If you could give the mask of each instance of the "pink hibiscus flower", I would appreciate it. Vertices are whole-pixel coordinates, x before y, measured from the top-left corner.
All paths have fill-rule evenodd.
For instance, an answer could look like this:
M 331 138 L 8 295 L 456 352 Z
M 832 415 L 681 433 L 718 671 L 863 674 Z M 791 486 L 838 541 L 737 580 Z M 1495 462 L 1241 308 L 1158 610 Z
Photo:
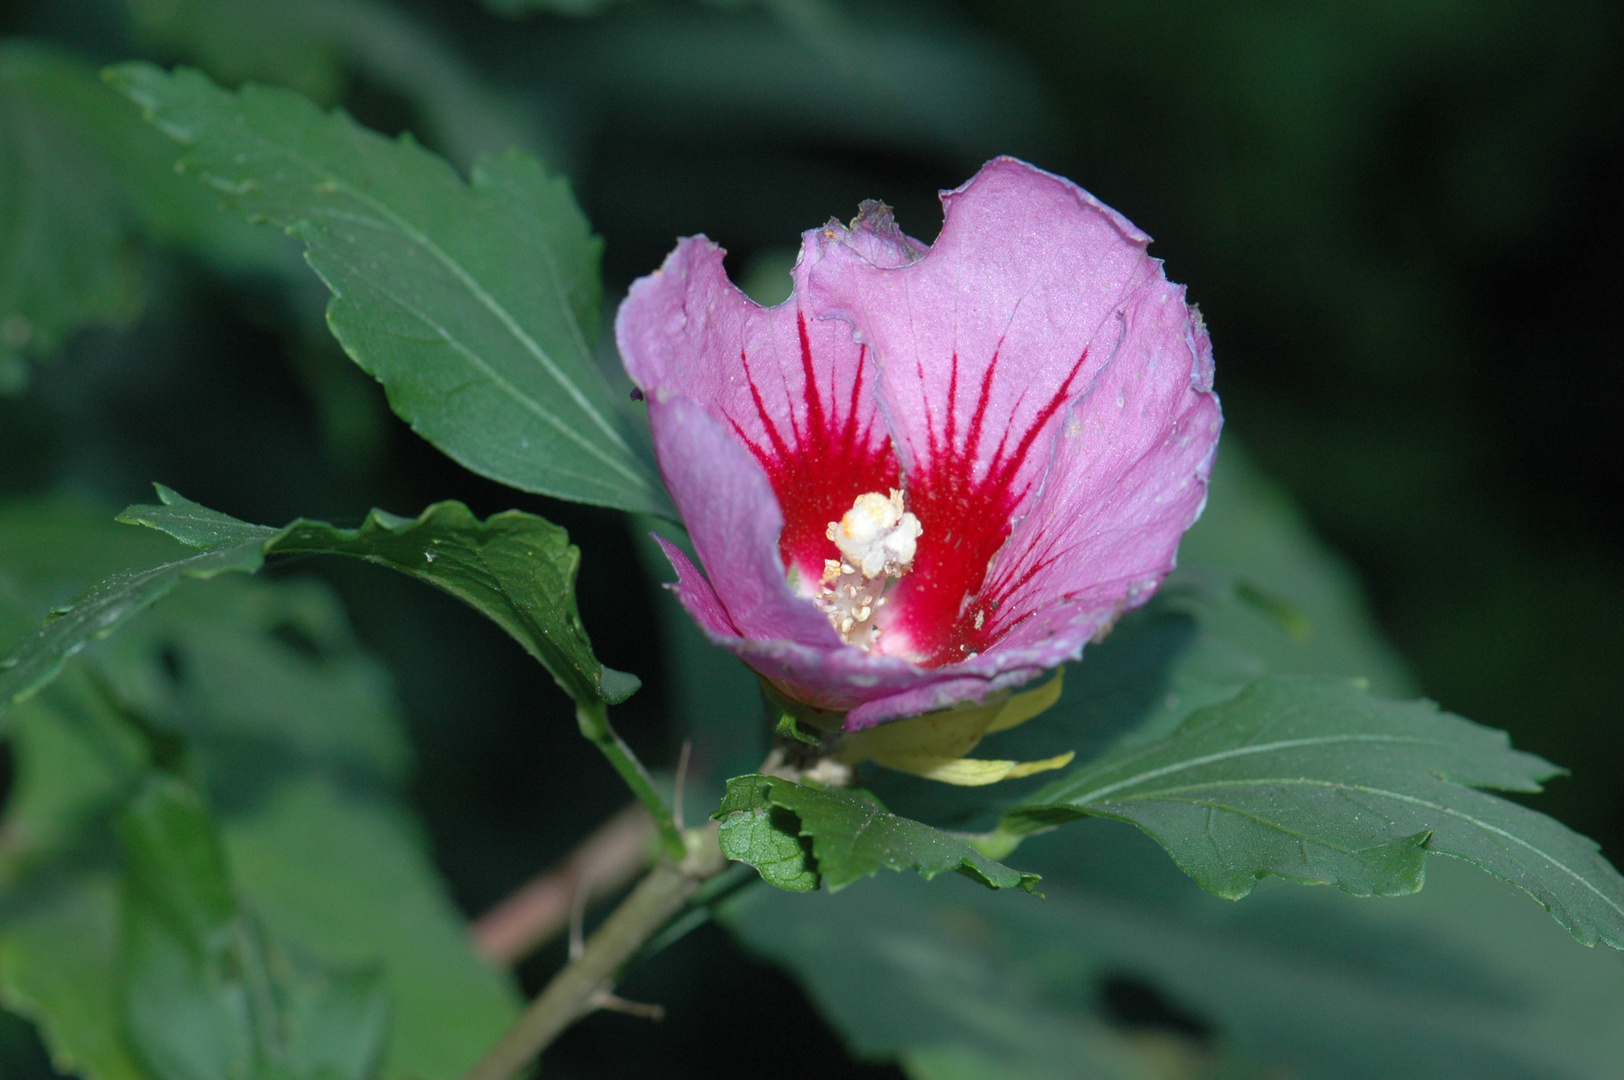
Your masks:
M 943 199 L 946 221 L 929 247 L 900 233 L 885 207 L 869 202 L 849 228 L 835 223 L 804 233 L 790 300 L 760 308 L 727 280 L 722 250 L 701 236 L 682 240 L 658 272 L 635 282 L 617 317 L 617 339 L 627 370 L 646 396 L 657 458 L 706 574 L 668 544 L 679 598 L 711 639 L 732 651 L 788 696 L 818 709 L 846 712 L 847 731 L 976 700 L 1072 660 L 1123 611 L 1145 602 L 1173 566 L 1179 538 L 1201 513 L 1221 423 L 1208 338 L 1200 318 L 1145 250 L 1150 238 L 1073 183 L 1013 159 L 1000 157 Z

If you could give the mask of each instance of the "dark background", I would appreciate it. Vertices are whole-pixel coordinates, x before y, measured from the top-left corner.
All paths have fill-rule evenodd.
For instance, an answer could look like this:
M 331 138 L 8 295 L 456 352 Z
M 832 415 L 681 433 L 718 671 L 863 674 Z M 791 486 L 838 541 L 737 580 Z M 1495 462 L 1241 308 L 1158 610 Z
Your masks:
M 1358 568 L 1378 616 L 1430 696 L 1574 771 L 1535 803 L 1624 857 L 1624 435 L 1618 416 L 1624 236 L 1624 6 L 1568 0 L 1209 4 L 1196 0 L 868 5 L 624 3 L 592 18 L 500 19 L 471 0 L 396 5 L 456 48 L 484 82 L 515 103 L 533 148 L 569 175 L 605 246 L 606 291 L 611 300 L 686 233 L 705 232 L 728 247 L 736 275 L 779 282 L 799 232 L 875 196 L 893 204 L 904 229 L 928 241 L 941 223 L 935 189 L 959 185 L 991 154 L 1010 152 L 1076 180 L 1152 234 L 1172 280 L 1187 282 L 1213 333 L 1228 439 L 1244 444 Z M 385 413 L 379 393 L 321 340 L 294 330 L 311 299 L 270 279 L 222 276 L 191 255 L 160 247 L 145 251 L 145 312 L 127 327 L 81 332 L 22 399 L 0 401 L 0 496 L 69 487 L 115 506 L 145 498 L 153 478 L 246 519 L 278 523 L 302 514 L 355 523 L 371 504 L 410 514 L 437 498 L 462 498 L 483 514 L 519 504 L 567 525 L 584 550 L 580 606 L 605 663 L 642 674 L 648 687 L 619 711 L 622 731 L 652 763 L 670 765 L 679 736 L 665 729 L 650 597 L 619 516 L 515 494 L 462 472 Z M 418 801 L 457 899 L 474 914 L 562 853 L 621 800 L 589 747 L 556 736 L 569 711 L 550 681 L 504 637 L 449 600 L 365 568 L 310 562 L 278 571 L 324 574 L 345 592 L 363 636 L 392 663 L 419 747 Z M 554 1051 L 553 1075 L 696 1075 L 769 1067 L 782 1075 L 831 1075 L 839 1043 L 808 1018 L 808 1053 L 795 1061 L 721 1060 L 707 1008 L 742 994 L 796 1008 L 798 989 L 706 928 L 638 975 L 628 993 L 667 1000 L 674 1020 L 655 1030 L 618 1016 L 592 1017 Z M 98 63 L 136 55 L 208 63 L 185 43 L 140 36 L 113 2 L 0 2 L 0 32 L 50 37 Z M 414 129 L 445 150 L 408 98 L 353 57 L 327 96 L 382 130 Z M 277 78 L 270 57 L 215 76 Z M 556 949 L 524 968 L 532 987 L 559 961 Z M 1127 994 L 1123 1017 L 1158 1016 Z

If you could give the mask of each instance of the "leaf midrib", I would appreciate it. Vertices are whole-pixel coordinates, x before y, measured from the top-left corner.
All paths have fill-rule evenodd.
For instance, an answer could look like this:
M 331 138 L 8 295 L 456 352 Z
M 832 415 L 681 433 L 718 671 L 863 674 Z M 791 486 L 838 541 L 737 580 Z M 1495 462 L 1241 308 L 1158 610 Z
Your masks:
M 1256 744 L 1208 754 L 1149 770 L 1063 801 L 1075 806 L 1085 806 L 1116 791 L 1154 779 L 1201 766 L 1240 757 L 1291 749 L 1351 743 L 1385 743 L 1430 746 L 1448 746 L 1440 740 L 1382 733 L 1346 733 Z M 1086 783 L 1086 777 L 1079 777 L 1077 783 Z
M 1179 788 L 1171 788 L 1119 800 L 1120 803 L 1162 801 L 1206 805 L 1248 818 L 1290 835 L 1302 835 L 1277 823 L 1260 818 L 1251 812 L 1230 805 L 1216 805 L 1194 798 L 1169 798 L 1173 794 L 1204 788 L 1260 786 L 1313 786 L 1345 791 L 1352 791 L 1405 803 L 1451 816 L 1525 849 L 1564 873 L 1593 894 L 1612 910 L 1624 917 L 1624 909 L 1582 875 L 1549 853 L 1509 831 L 1464 812 L 1432 801 L 1377 787 L 1298 777 L 1294 778 L 1256 778 L 1244 780 L 1221 780 Z
M 358 188 L 334 172 L 254 132 L 253 138 L 271 154 L 290 160 L 376 212 L 412 242 L 428 252 L 464 286 L 545 369 L 617 447 L 631 454 L 628 444 L 574 383 L 564 376 L 547 352 L 529 336 L 502 304 L 489 294 L 460 263 L 383 201 Z M 644 491 L 650 487 L 640 475 L 587 440 L 491 368 L 483 359 L 432 319 L 396 298 L 398 304 L 440 335 L 513 400 Z M 577 324 L 566 302 L 564 318 L 579 343 L 585 344 Z M 307 221 L 325 216 L 318 210 L 302 216 Z

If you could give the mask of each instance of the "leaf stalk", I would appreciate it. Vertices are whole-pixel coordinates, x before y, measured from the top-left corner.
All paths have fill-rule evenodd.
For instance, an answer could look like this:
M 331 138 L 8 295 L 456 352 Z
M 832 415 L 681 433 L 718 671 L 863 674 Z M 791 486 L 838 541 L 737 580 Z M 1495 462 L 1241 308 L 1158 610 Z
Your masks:
M 581 733 L 601 751 L 635 796 L 653 814 L 660 833 L 664 854 L 672 860 L 681 861 L 688 855 L 688 847 L 669 807 L 655 788 L 651 778 L 638 758 L 613 729 L 608 720 L 606 707 L 601 701 L 578 702 L 577 719 Z

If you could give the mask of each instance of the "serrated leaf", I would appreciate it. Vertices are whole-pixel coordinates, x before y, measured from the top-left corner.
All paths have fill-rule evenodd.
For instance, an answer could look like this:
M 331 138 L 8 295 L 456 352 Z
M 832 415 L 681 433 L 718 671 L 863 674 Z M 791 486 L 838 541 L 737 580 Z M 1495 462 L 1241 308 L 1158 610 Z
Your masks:
M 1339 1080 L 1614 1080 L 1624 1041 L 1616 1016 L 1624 1006 L 1624 969 L 1611 952 L 1580 949 L 1539 911 L 1465 864 L 1439 859 L 1419 894 L 1373 903 L 1332 890 L 1263 885 L 1243 904 L 1221 903 L 1192 884 L 1148 838 L 1130 829 L 1076 827 L 1029 840 L 1021 853 L 1044 877 L 1045 901 L 1026 905 L 972 889 L 890 875 L 837 895 L 790 896 L 770 889 L 746 890 L 724 905 L 719 917 L 755 951 L 796 971 L 813 1002 L 860 1057 L 897 1060 L 918 1080 L 1013 1078 L 1071 1080 L 1076 1077 L 1295 1076 Z M 1199 1043 L 1163 1026 L 1123 1030 L 1105 1005 L 1123 982 L 1147 1003 L 1207 1029 Z
M 0 709 L 32 694 L 56 676 L 67 659 L 172 590 L 184 578 L 209 578 L 225 572 L 256 572 L 269 553 L 341 553 L 395 568 L 458 597 L 498 623 L 550 671 L 561 686 L 579 702 L 621 702 L 641 685 L 635 676 L 605 668 L 596 660 L 576 609 L 573 587 L 579 556 L 563 530 L 533 515 L 511 510 L 481 522 L 460 503 L 438 503 L 414 520 L 374 511 L 359 529 L 345 530 L 302 519 L 282 529 L 251 525 L 195 504 L 160 486 L 165 505 L 129 507 L 120 520 L 151 525 L 190 545 L 206 547 L 200 554 L 112 577 L 82 594 L 0 665 Z
M 222 192 L 241 211 L 284 227 L 306 243 L 309 261 L 333 292 L 328 323 L 351 356 L 384 385 L 395 411 L 440 449 L 474 471 L 517 488 L 600 505 L 670 514 L 669 503 L 652 468 L 635 454 L 618 426 L 606 382 L 595 366 L 571 299 L 596 288 L 598 245 L 563 181 L 549 178 L 534 160 L 516 152 L 480 162 L 465 184 L 446 163 L 407 139 L 390 141 L 287 91 L 251 86 L 230 94 L 196 71 L 167 72 L 136 62 L 110 70 L 111 82 L 145 109 L 154 124 L 189 149 L 182 165 Z
M 580 555 L 562 529 L 534 515 L 510 510 L 480 521 L 462 503 L 444 502 L 431 506 L 414 520 L 374 510 L 358 529 L 342 529 L 303 518 L 279 530 L 249 525 L 198 505 L 159 484 L 160 506 L 131 506 L 120 515 L 120 521 L 150 525 L 190 545 L 233 544 L 238 535 L 264 536 L 263 554 L 322 553 L 349 555 L 395 569 L 457 597 L 496 622 L 551 672 L 560 685 L 578 702 L 602 701 L 613 704 L 625 699 L 641 685 L 634 676 L 608 669 L 596 660 L 576 607 L 574 585 Z
M 7 717 L 16 770 L 0 835 L 0 884 L 46 869 L 45 862 L 97 840 L 107 812 L 150 761 L 149 740 L 130 721 L 132 716 L 166 737 L 185 736 L 188 762 L 217 789 L 242 793 L 296 769 L 314 768 L 353 779 L 395 785 L 406 779 L 411 755 L 387 671 L 359 647 L 336 596 L 316 579 L 255 580 L 239 578 L 179 591 L 65 668 L 52 685 L 15 707 Z M 25 640 L 54 600 L 69 596 L 88 579 L 123 569 L 130 563 L 170 561 L 186 548 L 162 533 L 119 526 L 105 510 L 54 500 L 13 504 L 0 514 L 0 648 Z
M 1026 838 L 1021 865 L 1043 874 L 1043 904 L 1009 904 L 1001 897 L 883 874 L 861 890 L 799 897 L 757 888 L 728 902 L 719 917 L 754 950 L 786 966 L 858 1056 L 898 1060 L 918 1080 L 998 1077 L 1067 1080 L 1080 1074 L 1167 1076 L 1175 1035 L 1155 1028 L 1139 1047 L 1100 1014 L 1110 984 L 1125 977 L 1211 1029 L 1211 1042 L 1188 1048 L 1191 1075 L 1296 1075 L 1355 1080 L 1376 1076 L 1423 1080 L 1612 1080 L 1624 1050 L 1624 973 L 1611 953 L 1572 948 L 1571 938 L 1518 896 L 1453 858 L 1432 861 L 1422 892 L 1377 903 L 1265 881 L 1244 904 L 1220 903 L 1198 887 L 1150 839 L 1134 829 L 1076 826 Z M 1413 693 L 1406 672 L 1379 638 L 1350 574 L 1305 528 L 1298 513 L 1225 443 L 1205 515 L 1180 547 L 1181 568 L 1150 606 L 1125 615 L 1111 636 L 1067 669 L 1065 695 L 1044 717 L 988 742 L 1011 756 L 1039 756 L 1069 745 L 1085 756 L 1140 747 L 1170 735 L 1194 710 L 1227 700 L 1265 672 L 1322 671 L 1368 676 L 1384 694 Z M 956 827 L 990 828 L 1006 794 L 1029 795 L 1038 785 L 1031 780 L 966 791 L 886 772 L 874 784 L 893 811 Z M 1237 580 L 1258 580 L 1306 615 L 1314 631 L 1306 641 L 1233 595 Z M 1245 1055 L 1241 1068 L 1215 1068 L 1231 1052 Z
M 730 858 L 758 865 L 746 856 L 765 855 L 770 868 L 761 872 L 772 883 L 801 892 L 811 871 L 834 892 L 861 878 L 874 875 L 882 867 L 896 871 L 912 868 L 927 880 L 951 869 L 994 889 L 1017 887 L 1035 893 L 1038 876 L 1017 872 L 985 856 L 962 840 L 922 823 L 889 813 L 871 795 L 846 789 L 823 789 L 796 784 L 781 778 L 752 774 L 730 780 L 721 808 L 715 815 L 732 837 Z M 810 838 L 814 867 L 796 860 L 787 841 Z M 790 834 L 788 819 L 772 813 L 775 808 L 794 816 L 795 832 Z M 765 830 L 779 834 L 773 839 L 763 835 Z
M 1346 680 L 1275 676 L 1259 681 L 1233 699 L 1197 711 L 1169 738 L 1107 755 L 1036 793 L 1005 816 L 1006 829 L 1026 832 L 1089 814 L 1133 822 L 1155 839 L 1204 887 L 1226 898 L 1244 897 L 1265 874 L 1335 886 L 1355 895 L 1397 895 L 1421 888 L 1427 853 L 1460 857 L 1529 892 L 1581 941 L 1624 948 L 1624 879 L 1601 857 L 1593 843 L 1543 815 L 1476 789 L 1532 791 L 1560 770 L 1532 755 L 1513 751 L 1505 735 L 1440 711 L 1431 702 L 1397 702 L 1376 698 Z
M 719 843 L 725 858 L 753 866 L 768 883 L 789 892 L 809 892 L 818 889 L 819 877 L 810 839 L 801 835 L 799 819 L 789 810 L 772 805 L 768 797 L 766 778 L 746 777 L 730 783 L 715 817 L 720 818 Z
M 278 988 L 290 1070 L 327 1064 L 341 1077 L 357 1077 L 354 1031 L 371 1024 L 389 1045 L 380 1075 L 388 1080 L 455 1080 L 517 1013 L 518 998 L 508 980 L 473 954 L 465 921 L 447 898 L 409 812 L 385 792 L 402 779 L 405 749 L 399 718 L 377 666 L 361 653 L 333 596 L 316 581 L 229 580 L 179 593 L 73 663 L 55 683 L 16 708 L 12 749 L 17 771 L 0 834 L 0 870 L 6 890 L 0 910 L 0 993 L 9 1006 L 34 1019 L 59 1065 L 97 1080 L 136 1080 L 141 1074 L 123 1049 L 121 1010 L 114 994 L 122 935 L 117 884 L 107 869 L 110 813 L 143 775 L 154 730 L 185 734 L 184 760 L 211 784 L 237 895 L 270 933 L 258 935 Z M 103 511 L 44 501 L 0 510 L 0 617 L 20 611 L 26 625 L 85 578 L 184 550 L 162 533 L 118 526 Z M 400 1002 L 386 1034 L 377 1007 L 381 985 Z M 310 956 L 338 969 L 323 972 L 301 959 Z M 149 729 L 144 737 L 130 721 L 134 713 Z

